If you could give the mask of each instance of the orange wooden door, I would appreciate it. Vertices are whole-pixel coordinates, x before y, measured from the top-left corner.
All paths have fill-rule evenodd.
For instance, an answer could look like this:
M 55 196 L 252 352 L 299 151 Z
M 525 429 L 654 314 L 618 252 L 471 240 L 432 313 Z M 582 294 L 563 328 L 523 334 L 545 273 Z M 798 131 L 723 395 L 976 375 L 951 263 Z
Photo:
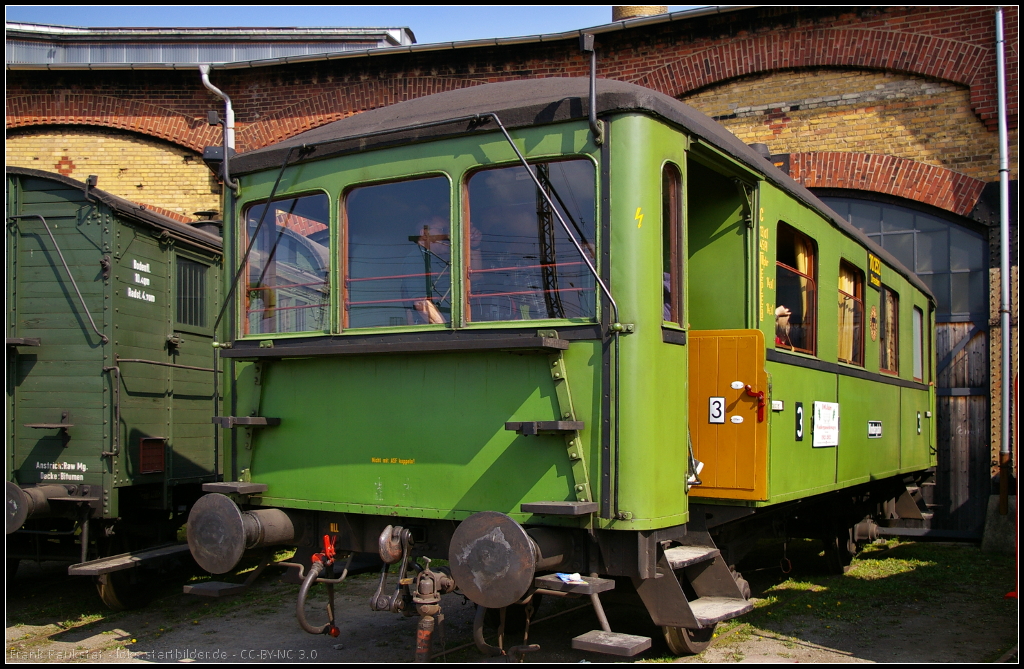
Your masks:
M 767 500 L 767 449 L 769 408 L 764 337 L 760 330 L 692 330 L 688 333 L 689 363 L 689 426 L 695 457 L 705 464 L 699 478 L 703 485 L 691 487 L 690 494 L 696 497 L 751 500 Z M 759 420 L 758 398 L 747 393 L 748 385 L 753 393 L 764 392 Z

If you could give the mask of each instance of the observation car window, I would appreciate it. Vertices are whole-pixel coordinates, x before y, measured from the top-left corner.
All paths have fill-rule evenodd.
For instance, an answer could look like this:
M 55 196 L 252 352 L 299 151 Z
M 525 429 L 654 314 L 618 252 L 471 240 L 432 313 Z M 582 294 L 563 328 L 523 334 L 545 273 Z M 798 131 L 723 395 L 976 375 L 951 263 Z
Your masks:
M 206 299 L 207 279 L 207 265 L 177 256 L 176 261 L 176 322 L 181 325 L 203 328 L 207 327 L 207 303 Z
M 358 187 L 348 192 L 344 206 L 345 214 L 347 258 L 345 284 L 344 327 L 352 328 L 450 324 L 452 310 L 451 261 L 449 229 L 450 215 L 450 182 L 446 177 L 440 176 Z
M 321 193 L 254 204 L 247 207 L 244 217 L 246 222 L 246 245 L 256 236 L 248 261 L 244 325 L 244 334 L 255 334 L 323 331 L 329 327 L 330 284 L 329 279 L 329 197 Z
M 596 317 L 595 282 L 591 272 L 525 168 L 520 166 L 480 170 L 467 180 L 469 234 L 467 295 L 469 320 L 475 322 L 562 318 L 591 319 Z M 596 208 L 593 164 L 586 159 L 534 164 L 538 179 L 592 262 L 596 264 Z
M 663 282 L 663 321 L 681 325 L 683 321 L 682 296 L 682 257 L 680 241 L 681 223 L 681 179 L 678 167 L 668 163 L 663 169 L 662 192 Z
M 912 313 L 913 343 L 913 379 L 920 381 L 924 379 L 924 357 L 923 328 L 923 311 L 915 306 Z
M 841 260 L 839 272 L 839 287 L 838 296 L 839 304 L 838 359 L 846 363 L 864 366 L 863 341 L 864 309 L 863 295 L 864 277 L 863 272 L 849 263 Z
M 816 245 L 812 239 L 780 221 L 777 233 L 777 302 L 775 315 L 776 321 L 776 346 L 815 355 L 816 338 Z
M 898 373 L 898 315 L 899 299 L 897 294 L 883 284 L 881 289 L 880 302 L 881 306 L 880 313 L 879 335 L 880 347 L 880 369 L 892 373 Z

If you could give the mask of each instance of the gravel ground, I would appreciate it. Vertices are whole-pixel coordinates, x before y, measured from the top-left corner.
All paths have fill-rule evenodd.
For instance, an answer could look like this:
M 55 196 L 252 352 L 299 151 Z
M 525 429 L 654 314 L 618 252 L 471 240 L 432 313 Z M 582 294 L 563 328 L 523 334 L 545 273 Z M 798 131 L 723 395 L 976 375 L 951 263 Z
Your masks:
M 11 662 L 405 662 L 413 659 L 417 619 L 370 611 L 368 601 L 377 584 L 375 574 L 356 575 L 337 589 L 340 637 L 312 636 L 300 630 L 293 616 L 297 586 L 281 582 L 280 571 L 268 570 L 246 594 L 220 600 L 181 595 L 182 576 L 169 577 L 154 586 L 154 601 L 143 610 L 112 614 L 103 609 L 89 580 L 65 577 L 62 564 L 23 564 L 7 589 L 6 661 Z M 1017 644 L 1017 602 L 979 594 L 966 585 L 933 593 L 925 604 L 894 595 L 871 605 L 872 615 L 848 618 L 820 614 L 837 582 L 811 574 L 817 584 L 795 594 L 779 589 L 786 577 L 777 568 L 754 565 L 747 573 L 758 608 L 748 622 L 723 627 L 710 648 L 698 656 L 674 659 L 642 609 L 628 605 L 606 605 L 613 630 L 652 637 L 652 647 L 634 660 L 692 662 L 973 662 L 998 660 Z M 585 600 L 545 599 L 537 610 L 528 640 L 542 649 L 527 656 L 527 662 L 598 662 L 619 659 L 571 649 L 570 638 L 600 627 Z M 483 659 L 470 642 L 474 607 L 457 594 L 443 597 L 444 629 L 435 635 L 435 651 L 448 650 L 438 661 L 471 662 Z M 310 601 L 306 613 L 313 624 L 327 621 L 323 597 Z M 772 618 L 767 608 L 782 607 L 780 596 L 799 612 Z M 1012 587 L 1013 558 L 999 563 Z M 892 588 L 902 588 L 898 576 L 891 576 Z

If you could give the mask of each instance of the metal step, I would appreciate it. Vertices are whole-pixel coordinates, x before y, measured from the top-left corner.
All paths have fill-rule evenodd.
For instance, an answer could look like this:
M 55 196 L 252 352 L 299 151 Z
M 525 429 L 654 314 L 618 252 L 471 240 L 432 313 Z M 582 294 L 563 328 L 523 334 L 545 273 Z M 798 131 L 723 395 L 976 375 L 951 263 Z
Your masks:
M 580 516 L 598 512 L 598 504 L 594 502 L 564 501 L 544 501 L 540 502 L 526 503 L 521 504 L 521 512 L 545 515 Z
M 248 586 L 245 584 L 239 584 L 212 581 L 183 586 L 183 593 L 217 598 L 220 597 L 239 594 L 245 591 Z
M 747 600 L 721 597 L 702 597 L 689 602 L 690 606 L 695 618 L 703 625 L 709 625 L 737 617 L 753 610 L 753 604 Z
M 651 638 L 641 636 L 595 630 L 573 638 L 571 646 L 575 649 L 627 657 L 635 656 L 651 647 Z
M 534 578 L 534 584 L 536 588 L 576 594 L 588 595 L 615 589 L 615 580 L 588 576 L 583 576 L 584 584 L 573 584 L 562 582 L 554 573 Z
M 146 562 L 165 559 L 188 553 L 189 549 L 188 544 L 172 544 L 154 548 L 117 555 L 72 565 L 68 569 L 69 575 L 88 576 L 97 576 L 113 572 L 134 568 Z
M 582 431 L 585 426 L 584 421 L 526 421 L 524 422 L 505 422 L 505 429 L 509 431 L 514 431 L 525 436 L 530 436 L 537 435 L 541 433 L 561 433 Z
M 265 492 L 269 489 L 268 484 L 239 481 L 230 481 L 226 482 L 220 482 L 206 483 L 202 484 L 202 488 L 203 492 L 227 494 L 235 493 L 242 494 L 257 494 Z
M 678 546 L 665 550 L 664 554 L 672 569 L 675 570 L 704 561 L 711 560 L 720 555 L 719 549 L 713 547 L 701 546 Z

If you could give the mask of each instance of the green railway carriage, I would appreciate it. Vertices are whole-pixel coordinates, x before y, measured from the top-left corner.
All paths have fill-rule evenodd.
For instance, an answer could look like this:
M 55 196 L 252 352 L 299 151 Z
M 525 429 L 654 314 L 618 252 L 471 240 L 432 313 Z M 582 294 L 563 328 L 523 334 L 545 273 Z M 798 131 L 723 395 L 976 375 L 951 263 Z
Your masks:
M 212 370 L 213 309 L 220 293 L 221 240 L 219 234 L 181 223 L 67 177 L 36 170 L 7 167 L 7 441 L 7 556 L 11 567 L 20 559 L 71 561 L 70 572 L 100 576 L 100 594 L 115 608 L 139 601 L 131 585 L 136 573 L 96 564 L 96 560 L 173 541 L 203 483 L 218 480 L 217 433 L 210 423 L 215 385 Z M 117 568 L 122 569 L 155 556 L 145 552 Z M 159 555 L 181 551 L 171 547 Z
M 539 593 L 589 594 L 602 621 L 599 591 L 636 592 L 676 653 L 702 649 L 718 623 L 750 610 L 743 579 L 729 570 L 758 536 L 784 524 L 789 535 L 823 538 L 837 569 L 848 559 L 853 527 L 934 465 L 932 323 L 933 297 L 916 277 L 808 192 L 714 122 L 675 100 L 635 85 L 601 80 L 593 107 L 587 103 L 588 80 L 558 78 L 485 85 L 405 102 L 329 124 L 232 160 L 240 191 L 227 205 L 226 252 L 235 282 L 218 344 L 231 383 L 218 422 L 228 433 L 225 478 L 194 506 L 187 529 L 194 557 L 213 573 L 229 571 L 247 547 L 296 544 L 306 593 L 315 581 L 329 583 L 334 552 L 378 553 L 385 563 L 400 563 L 400 584 L 389 590 L 386 569 L 372 607 L 420 615 L 422 638 L 428 638 L 440 593 L 458 588 L 479 606 L 477 646 L 492 654 L 481 633 L 484 610 L 526 604 Z M 639 653 L 651 640 L 615 634 L 604 628 L 573 640 L 574 647 L 623 654 Z M 421 570 L 401 580 L 413 556 L 449 559 L 450 571 Z M 585 585 L 563 583 L 550 572 L 592 573 Z M 333 632 L 333 622 L 313 627 L 299 614 L 307 632 Z

